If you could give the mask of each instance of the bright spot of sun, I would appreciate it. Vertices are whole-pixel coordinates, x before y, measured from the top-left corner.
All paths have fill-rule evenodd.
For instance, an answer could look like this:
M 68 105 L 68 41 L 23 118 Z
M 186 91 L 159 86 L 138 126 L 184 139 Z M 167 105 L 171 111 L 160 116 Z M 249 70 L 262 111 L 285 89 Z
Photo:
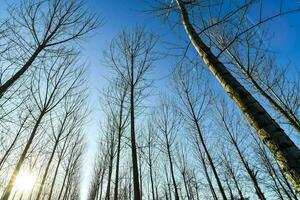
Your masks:
M 28 172 L 22 171 L 24 172 L 20 172 L 15 181 L 15 182 L 14 186 L 16 190 L 24 192 L 26 192 L 30 191 L 33 187 L 35 180 L 35 176 L 32 174 Z

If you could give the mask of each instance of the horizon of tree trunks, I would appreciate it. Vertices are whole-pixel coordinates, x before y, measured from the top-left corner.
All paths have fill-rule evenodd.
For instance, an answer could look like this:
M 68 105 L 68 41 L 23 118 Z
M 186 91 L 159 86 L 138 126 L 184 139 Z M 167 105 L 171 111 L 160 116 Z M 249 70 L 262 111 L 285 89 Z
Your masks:
M 103 57 L 110 74 L 106 77 L 107 85 L 96 95 L 100 95 L 101 121 L 97 135 L 98 143 L 89 185 L 82 184 L 83 161 L 87 156 L 85 134 L 89 114 L 86 67 L 82 60 L 80 43 L 102 25 L 102 19 L 87 9 L 85 1 L 71 0 L 22 0 L 9 7 L 7 16 L 0 20 L 0 200 L 49 200 L 53 199 L 124 200 L 134 199 L 163 200 L 200 200 L 204 199 L 223 200 L 274 200 L 300 200 L 300 156 L 299 143 L 300 123 L 300 73 L 289 66 L 281 66 L 272 51 L 268 48 L 269 22 L 281 17 L 300 11 L 300 7 L 295 7 L 283 1 L 278 1 L 278 8 L 266 16 L 264 0 L 233 1 L 229 0 L 212 1 L 192 0 L 163 0 L 145 1 L 148 7 L 146 13 L 163 19 L 163 23 L 171 29 L 169 34 L 178 39 L 178 43 L 171 46 L 169 53 L 159 52 L 160 38 L 141 26 L 120 31 L 104 52 Z M 168 87 L 161 89 L 152 78 L 152 71 L 163 66 L 156 66 L 165 56 L 177 61 L 168 78 Z M 250 21 L 248 17 L 254 8 L 257 14 Z M 82 186 L 88 189 L 87 197 L 82 196 Z M 151 106 L 146 102 L 151 98 Z

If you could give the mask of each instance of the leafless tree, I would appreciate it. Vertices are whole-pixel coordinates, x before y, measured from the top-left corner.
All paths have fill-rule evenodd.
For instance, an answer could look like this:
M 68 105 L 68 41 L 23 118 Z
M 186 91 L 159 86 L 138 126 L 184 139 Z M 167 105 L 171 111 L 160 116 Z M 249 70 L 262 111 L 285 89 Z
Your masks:
M 110 49 L 106 54 L 107 61 L 108 65 L 112 68 L 119 78 L 128 85 L 128 90 L 130 94 L 129 100 L 130 104 L 130 133 L 132 157 L 133 169 L 134 198 L 136 200 L 141 198 L 139 179 L 138 161 L 137 154 L 136 133 L 136 129 L 135 125 L 136 117 L 135 110 L 138 103 L 143 99 L 143 95 L 145 95 L 145 89 L 149 86 L 149 82 L 146 77 L 149 72 L 153 66 L 153 63 L 156 61 L 157 57 L 154 51 L 154 47 L 156 42 L 156 38 L 151 34 L 147 33 L 143 28 L 137 28 L 132 32 L 123 31 L 111 44 Z
M 180 116 L 179 112 L 173 109 L 170 100 L 166 100 L 169 98 L 163 98 L 165 99 L 160 101 L 159 109 L 155 115 L 155 124 L 161 136 L 159 136 L 161 143 L 161 149 L 166 155 L 168 159 L 168 163 L 170 168 L 170 172 L 172 180 L 172 184 L 174 189 L 174 194 L 175 200 L 179 200 L 179 193 L 177 183 L 175 177 L 175 171 L 173 154 L 175 141 L 176 140 L 176 136 L 179 130 L 180 120 Z
M 201 120 L 203 119 L 204 115 L 208 108 L 208 106 L 211 102 L 213 97 L 209 87 L 201 76 L 204 76 L 204 71 L 198 70 L 194 67 L 184 69 L 181 65 L 176 68 L 173 74 L 173 80 L 175 87 L 176 92 L 179 97 L 179 104 L 178 106 L 188 127 L 192 130 L 195 143 L 199 153 L 202 161 L 204 157 L 203 157 L 201 148 L 203 148 L 204 154 L 207 158 L 209 162 L 208 162 L 212 170 L 223 199 L 227 199 L 222 183 L 220 179 L 215 165 L 207 144 L 204 138 L 203 129 L 201 126 Z
M 273 154 L 277 162 L 281 169 L 297 191 L 299 191 L 300 179 L 300 151 L 298 148 L 285 132 L 266 110 L 228 69 L 226 63 L 222 59 L 222 54 L 246 33 L 258 27 L 267 22 L 280 16 L 299 11 L 298 7 L 285 10 L 281 1 L 278 12 L 270 16 L 264 16 L 262 12 L 263 5 L 263 1 L 254 1 L 238 2 L 224 1 L 216 2 L 216 5 L 211 5 L 210 2 L 177 0 L 175 1 L 165 2 L 157 1 L 158 13 L 165 16 L 174 11 L 180 16 L 180 20 L 186 32 L 190 42 L 193 46 L 201 60 L 206 64 L 209 69 L 227 93 L 241 110 L 252 126 L 257 130 L 257 134 Z M 238 27 L 234 33 L 233 38 L 229 38 L 225 48 L 220 49 L 215 44 L 216 42 L 211 35 L 210 29 L 218 26 L 223 27 L 231 24 Z M 255 21 L 249 26 L 243 27 L 241 21 L 249 12 L 249 8 L 258 8 L 258 14 L 257 21 Z M 226 2 L 226 9 L 223 9 Z
M 228 111 L 224 103 L 222 105 L 218 107 L 218 111 L 220 118 L 219 120 L 222 124 L 224 131 L 227 135 L 227 141 L 229 141 L 234 147 L 239 157 L 249 176 L 252 182 L 255 189 L 257 195 L 259 199 L 263 200 L 267 200 L 259 184 L 257 176 L 258 176 L 258 172 L 253 169 L 248 162 L 243 152 L 244 150 L 240 147 L 243 142 L 248 138 L 243 133 L 242 129 L 244 128 L 240 122 L 234 116 L 234 111 Z M 231 117 L 229 117 L 229 112 L 231 113 Z
M 75 53 L 73 49 L 65 46 L 67 43 L 79 41 L 98 26 L 100 22 L 99 19 L 84 8 L 84 1 L 77 1 L 73 0 L 69 1 L 62 0 L 42 1 L 44 0 L 34 1 L 28 1 L 22 0 L 20 3 L 14 6 L 9 9 L 10 17 L 5 23 L 6 31 L 10 33 L 5 35 L 5 41 L 14 47 L 9 49 L 5 54 L 1 54 L 2 59 L 4 57 L 7 62 L 7 67 L 3 66 L 1 71 L 6 73 L 1 75 L 0 96 L 2 97 L 5 92 L 31 67 L 38 58 L 50 57 L 62 54 L 71 54 Z
M 75 63 L 76 59 L 72 56 L 68 56 L 64 58 L 55 58 L 51 61 L 49 60 L 41 62 L 41 67 L 33 76 L 31 82 L 31 86 L 28 88 L 32 96 L 33 102 L 32 102 L 35 106 L 37 110 L 32 110 L 31 114 L 34 120 L 34 125 L 32 129 L 27 142 L 20 156 L 15 168 L 9 181 L 2 197 L 4 199 L 8 199 L 10 195 L 16 176 L 18 175 L 21 168 L 28 152 L 39 130 L 38 130 L 40 126 L 43 121 L 44 117 L 57 107 L 61 106 L 61 102 L 69 95 L 77 95 L 78 89 L 84 82 L 83 70 L 80 67 L 76 68 Z

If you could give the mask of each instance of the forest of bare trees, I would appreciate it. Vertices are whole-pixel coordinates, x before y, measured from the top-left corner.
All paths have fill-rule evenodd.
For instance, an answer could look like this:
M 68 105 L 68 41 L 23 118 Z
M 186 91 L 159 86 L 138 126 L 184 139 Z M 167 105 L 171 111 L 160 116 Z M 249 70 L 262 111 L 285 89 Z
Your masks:
M 279 0 L 269 9 L 270 0 L 143 0 L 145 8 L 133 11 L 138 15 L 147 15 L 152 20 L 157 20 L 165 29 L 163 38 L 158 30 L 154 31 L 141 24 L 119 27 L 117 33 L 103 51 L 96 54 L 101 61 L 103 74 L 96 74 L 99 78 L 96 84 L 90 80 L 85 54 L 84 44 L 108 23 L 114 23 L 90 9 L 88 0 L 17 0 L 7 6 L 7 14 L 0 17 L 0 192 L 0 200 L 49 200 L 53 199 L 72 200 L 80 199 L 97 200 L 210 200 L 300 200 L 300 66 L 293 67 L 280 61 L 278 55 L 269 44 L 272 25 L 279 19 L 292 15 L 299 19 L 300 7 L 294 2 Z M 92 150 L 86 135 L 91 126 L 96 147 Z M 98 99 L 97 109 L 88 104 L 93 95 Z M 96 112 L 96 125 L 91 125 L 90 114 Z M 167 71 L 163 83 L 159 76 Z M 97 92 L 89 92 L 91 87 L 98 88 Z M 122 5 L 115 2 L 114 6 Z

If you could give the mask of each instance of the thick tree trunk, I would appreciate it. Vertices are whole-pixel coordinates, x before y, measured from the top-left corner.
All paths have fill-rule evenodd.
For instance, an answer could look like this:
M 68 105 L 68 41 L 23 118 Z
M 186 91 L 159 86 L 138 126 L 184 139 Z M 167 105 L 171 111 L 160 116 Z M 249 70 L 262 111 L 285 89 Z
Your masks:
M 259 103 L 238 81 L 214 55 L 204 42 L 200 38 L 189 20 L 189 17 L 184 4 L 182 0 L 176 0 L 182 19 L 183 25 L 192 43 L 196 50 L 208 67 L 229 95 L 235 102 L 243 112 L 246 117 L 253 127 L 256 129 L 259 136 L 272 153 L 280 168 L 291 182 L 297 192 L 300 192 L 300 151 L 294 143 Z
M 0 85 L 0 99 L 7 90 L 23 75 L 28 69 L 39 54 L 43 49 L 45 47 L 41 45 L 40 46 L 39 45 L 35 51 L 24 65 L 8 80 L 4 83 L 5 84 Z

